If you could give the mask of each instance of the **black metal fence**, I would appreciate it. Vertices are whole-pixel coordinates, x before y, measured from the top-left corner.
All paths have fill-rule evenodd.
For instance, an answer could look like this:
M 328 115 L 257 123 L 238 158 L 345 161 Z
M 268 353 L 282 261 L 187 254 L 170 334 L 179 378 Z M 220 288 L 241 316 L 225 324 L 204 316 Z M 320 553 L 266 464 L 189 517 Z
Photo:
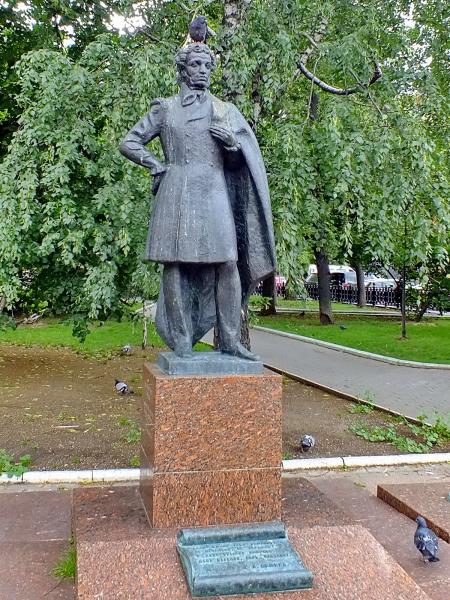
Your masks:
M 366 304 L 376 307 L 391 307 L 400 308 L 401 298 L 401 290 L 384 287 L 374 287 L 370 285 L 365 288 Z M 357 291 L 356 287 L 345 287 L 338 285 L 330 286 L 331 301 L 352 304 L 357 304 L 358 300 Z M 319 298 L 318 283 L 305 283 L 305 287 L 309 298 L 316 300 Z
M 384 287 L 376 287 L 369 285 L 365 288 L 366 300 L 366 304 L 375 307 L 388 307 L 400 309 L 401 299 L 401 290 Z M 334 285 L 330 287 L 331 301 L 350 304 L 357 304 L 358 300 L 357 291 L 356 287 L 344 287 L 340 285 Z M 319 300 L 318 283 L 305 283 L 305 288 L 309 298 L 315 300 Z M 277 295 L 281 298 L 285 297 L 286 288 L 284 284 L 280 284 L 276 286 Z M 262 295 L 262 285 L 259 285 L 255 291 L 256 294 Z

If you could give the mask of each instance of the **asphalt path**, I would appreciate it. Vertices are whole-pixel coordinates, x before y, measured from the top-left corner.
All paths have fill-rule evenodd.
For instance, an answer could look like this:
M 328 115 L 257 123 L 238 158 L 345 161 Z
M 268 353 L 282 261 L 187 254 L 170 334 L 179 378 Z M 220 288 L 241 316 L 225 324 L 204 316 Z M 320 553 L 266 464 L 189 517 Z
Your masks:
M 415 418 L 425 413 L 431 420 L 433 414 L 450 415 L 450 370 L 393 365 L 368 358 L 357 356 L 268 332 L 251 329 L 252 351 L 260 356 L 264 363 L 303 378 L 356 397 L 370 400 L 379 405 L 404 415 Z
M 434 412 L 443 415 L 450 413 L 450 370 L 431 369 L 394 365 L 363 357 L 357 356 L 259 330 L 251 330 L 252 349 L 266 363 L 304 378 L 360 398 L 370 398 L 377 404 L 408 416 L 415 417 L 426 413 L 430 418 Z

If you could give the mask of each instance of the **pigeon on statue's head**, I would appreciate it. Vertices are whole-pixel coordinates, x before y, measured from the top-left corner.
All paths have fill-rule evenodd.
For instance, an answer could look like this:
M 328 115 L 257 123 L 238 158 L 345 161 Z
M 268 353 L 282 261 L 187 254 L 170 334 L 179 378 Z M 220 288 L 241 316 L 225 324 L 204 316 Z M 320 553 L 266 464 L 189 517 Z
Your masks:
M 437 556 L 438 548 L 438 539 L 434 532 L 427 527 L 425 519 L 419 515 L 416 519 L 417 527 L 414 537 L 414 541 L 415 545 L 422 555 L 425 562 L 437 562 L 440 560 Z
M 189 34 L 193 42 L 199 43 L 206 43 L 208 36 L 208 28 L 205 16 L 199 16 L 194 18 L 189 27 Z
M 300 442 L 300 446 L 303 452 L 307 452 L 315 446 L 315 440 L 313 436 L 308 434 L 306 434 L 301 437 Z

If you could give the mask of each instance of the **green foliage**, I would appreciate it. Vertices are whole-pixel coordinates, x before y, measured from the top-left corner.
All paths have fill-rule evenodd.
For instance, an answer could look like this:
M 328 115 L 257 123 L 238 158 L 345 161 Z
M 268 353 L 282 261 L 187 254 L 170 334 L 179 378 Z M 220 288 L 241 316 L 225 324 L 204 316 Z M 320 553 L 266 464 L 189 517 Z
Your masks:
M 72 320 L 72 335 L 79 340 L 82 345 L 85 342 L 86 338 L 89 333 L 89 324 L 88 320 L 85 315 L 74 315 L 71 320 Z
M 369 414 L 373 412 L 374 408 L 373 404 L 369 404 L 359 403 L 357 404 L 352 404 L 350 408 L 349 407 L 349 412 L 352 414 Z
M 349 407 L 349 412 L 353 414 L 369 414 L 373 412 L 375 407 L 374 408 L 375 397 L 373 393 L 368 390 L 363 394 L 362 400 L 366 402 L 361 402 L 357 404 L 351 404 L 350 409 Z
M 414 434 L 418 436 L 423 436 L 428 444 L 441 446 L 450 441 L 450 415 L 446 417 L 436 414 L 435 414 L 431 423 L 426 422 L 427 417 L 423 415 L 419 417 L 421 424 L 419 425 L 410 422 L 405 419 L 404 423 L 412 432 Z
M 406 436 L 397 434 L 394 426 L 387 426 L 389 427 L 379 426 L 367 427 L 364 425 L 352 425 L 349 429 L 358 436 L 363 438 L 368 441 L 375 442 L 386 442 L 391 444 L 399 450 L 403 452 L 414 453 L 420 453 L 427 452 L 430 447 L 428 444 L 424 444 Z
M 125 430 L 121 437 L 123 440 L 129 444 L 135 444 L 139 442 L 141 438 L 141 429 L 134 420 L 126 418 L 119 418 L 119 425 Z
M 446 275 L 445 269 L 440 265 L 438 260 L 434 260 L 433 256 L 430 260 L 433 264 L 428 268 L 426 277 L 422 278 L 420 287 L 411 288 L 407 290 L 407 304 L 413 307 L 413 316 L 416 321 L 420 321 L 428 308 L 432 307 L 442 313 L 450 310 L 450 274 Z
M 433 446 L 442 446 L 450 441 L 450 420 L 436 414 L 433 424 L 429 424 L 425 422 L 426 417 L 422 417 L 420 424 L 411 422 L 403 417 L 399 419 L 397 425 L 367 427 L 363 424 L 359 423 L 350 426 L 349 429 L 358 436 L 372 442 L 386 442 L 391 444 L 399 450 L 403 452 L 414 453 L 419 453 L 428 452 Z M 400 426 L 406 427 L 414 437 L 398 433 L 397 428 Z
M 140 467 L 140 458 L 138 455 L 134 455 L 130 460 L 130 466 L 136 468 Z
M 250 309 L 256 312 L 260 312 L 266 310 L 270 307 L 272 300 L 270 297 L 261 296 L 259 295 L 251 295 L 249 301 L 249 305 Z
M 99 34 L 111 27 L 110 20 L 113 11 L 120 10 L 121 1 L 114 0 L 83 2 L 75 2 L 70 0 L 47 2 L 32 0 L 23 3 L 16 0 L 4 0 L 0 6 L 0 86 L 1 92 L 0 97 L 0 157 L 5 153 L 13 133 L 17 130 L 21 109 L 15 96 L 19 90 L 18 75 L 13 67 L 23 55 L 30 51 L 41 49 L 56 50 L 61 53 L 76 57 L 82 52 L 83 48 Z
M 74 580 L 76 576 L 77 561 L 76 549 L 72 538 L 70 541 L 70 546 L 68 550 L 66 550 L 55 566 L 52 571 L 52 576 L 63 579 L 70 579 Z
M 23 455 L 16 461 L 12 455 L 8 453 L 3 449 L 0 448 L 0 474 L 6 474 L 8 478 L 14 477 L 19 477 L 25 473 L 30 465 L 32 461 L 31 455 Z
M 147 111 L 151 100 L 175 92 L 174 51 L 184 43 L 190 18 L 203 11 L 218 34 L 211 42 L 220 59 L 213 81 L 212 92 L 235 102 L 252 125 L 258 137 L 266 163 L 272 198 L 279 271 L 288 277 L 290 289 L 295 288 L 311 252 L 324 246 L 330 256 L 354 257 L 361 253 L 365 261 L 397 265 L 405 259 L 425 282 L 434 256 L 443 269 L 448 258 L 448 161 L 446 157 L 445 124 L 448 114 L 445 42 L 442 3 L 389 1 L 309 3 L 304 0 L 252 0 L 244 18 L 231 37 L 223 25 L 224 2 L 154 2 L 26 3 L 28 15 L 8 2 L 2 5 L 0 15 L 7 15 L 4 44 L 13 49 L 3 73 L 20 57 L 11 82 L 6 76 L 0 82 L 9 99 L 0 109 L 2 115 L 14 105 L 14 119 L 20 126 L 11 139 L 0 172 L 0 293 L 10 306 L 28 307 L 44 300 L 53 313 L 81 313 L 93 320 L 111 315 L 121 303 L 137 297 L 154 298 L 158 283 L 157 269 L 142 263 L 149 209 L 149 173 L 120 157 L 117 148 L 126 131 Z M 320 93 L 317 120 L 310 119 L 311 82 L 295 74 L 300 52 L 310 45 L 303 32 L 313 34 L 324 15 L 328 18 L 327 32 L 307 64 L 325 81 L 343 87 L 370 79 L 375 56 L 383 66 L 383 79 L 349 98 Z M 124 35 L 106 31 L 111 12 L 143 17 L 144 33 L 130 32 Z M 410 10 L 414 24 L 403 18 Z
M 6 314 L 0 314 L 0 331 L 15 330 L 16 328 L 16 324 L 13 318 Z
M 25 56 L 19 66 L 22 87 L 19 100 L 23 108 L 20 130 L 16 133 L 0 171 L 1 206 L 4 217 L 0 225 L 0 288 L 9 305 L 18 299 L 25 303 L 27 298 L 47 300 L 54 311 L 81 312 L 92 318 L 111 313 L 130 292 L 143 251 L 148 211 L 149 177 L 145 170 L 133 167 L 119 155 L 118 145 L 125 131 L 147 108 L 152 97 L 161 94 L 161 78 L 157 83 L 149 65 L 162 58 L 150 47 L 135 57 L 135 66 L 130 69 L 123 56 L 123 44 L 115 41 L 113 36 L 103 36 L 87 48 L 77 64 L 57 53 L 42 50 Z M 140 267 L 142 278 L 155 269 Z M 133 103 L 127 89 L 133 89 L 138 100 Z M 108 71 L 98 67 L 108 61 Z M 122 77 L 121 86 L 117 80 L 120 73 Z
M 266 297 L 258 295 L 251 295 L 249 301 L 249 321 L 250 325 L 259 325 L 259 315 L 269 308 L 271 306 L 272 300 L 270 297 Z

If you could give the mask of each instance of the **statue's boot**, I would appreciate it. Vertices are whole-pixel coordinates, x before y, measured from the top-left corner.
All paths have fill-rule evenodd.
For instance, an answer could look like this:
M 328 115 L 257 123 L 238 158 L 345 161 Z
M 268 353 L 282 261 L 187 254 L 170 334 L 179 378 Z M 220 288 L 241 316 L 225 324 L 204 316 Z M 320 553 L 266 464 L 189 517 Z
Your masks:
M 230 348 L 220 348 L 221 352 L 235 356 L 239 358 L 255 361 L 260 361 L 260 357 L 254 354 L 245 348 L 242 344 L 238 342 Z
M 188 358 L 192 357 L 193 353 L 192 347 L 190 344 L 183 342 L 176 344 L 173 350 L 176 355 L 181 358 Z

